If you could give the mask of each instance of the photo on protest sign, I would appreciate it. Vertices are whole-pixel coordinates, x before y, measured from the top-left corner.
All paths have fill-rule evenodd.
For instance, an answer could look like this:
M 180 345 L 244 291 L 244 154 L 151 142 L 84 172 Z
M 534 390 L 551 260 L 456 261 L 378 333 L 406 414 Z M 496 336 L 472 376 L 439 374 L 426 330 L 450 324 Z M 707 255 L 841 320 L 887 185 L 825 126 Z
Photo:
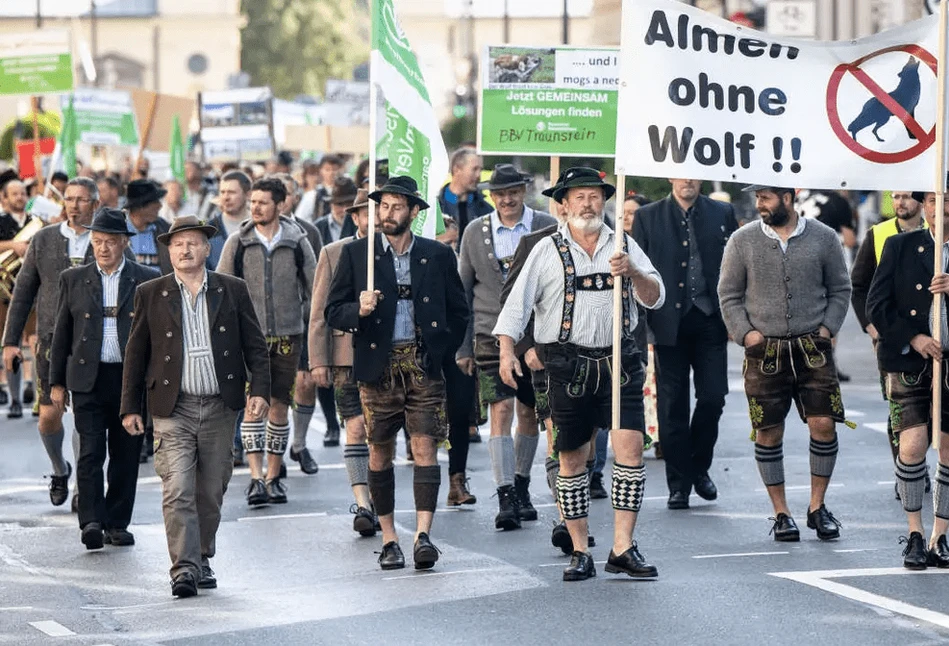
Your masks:
M 625 83 L 619 90 L 616 161 L 618 174 L 658 177 L 679 177 L 819 189 L 885 190 L 896 186 L 904 190 L 931 190 L 935 159 L 938 29 L 936 17 L 929 17 L 856 41 L 816 42 L 769 35 L 745 28 L 673 0 L 624 1 L 620 75 Z
M 270 88 L 258 87 L 204 92 L 199 95 L 199 121 L 201 125 L 201 137 L 204 161 L 256 161 L 268 159 L 274 154 L 273 99 Z
M 617 90 L 619 71 L 618 50 L 568 47 L 544 48 L 530 47 L 488 46 L 483 55 L 481 77 L 488 80 L 482 85 L 478 115 L 478 150 L 484 154 L 559 155 L 594 157 L 612 157 L 615 149 Z

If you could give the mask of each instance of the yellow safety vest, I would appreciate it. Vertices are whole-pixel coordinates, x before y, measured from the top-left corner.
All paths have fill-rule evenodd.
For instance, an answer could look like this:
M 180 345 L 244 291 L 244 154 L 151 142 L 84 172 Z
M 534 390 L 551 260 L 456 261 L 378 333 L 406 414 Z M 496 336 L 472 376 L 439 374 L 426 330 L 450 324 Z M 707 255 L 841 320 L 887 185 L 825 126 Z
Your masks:
M 871 227 L 874 238 L 874 249 L 877 266 L 879 266 L 883 251 L 884 245 L 887 239 L 902 232 L 899 228 L 898 222 L 898 218 L 892 218 L 892 219 L 881 222 Z M 923 219 L 923 228 L 928 228 L 928 224 Z

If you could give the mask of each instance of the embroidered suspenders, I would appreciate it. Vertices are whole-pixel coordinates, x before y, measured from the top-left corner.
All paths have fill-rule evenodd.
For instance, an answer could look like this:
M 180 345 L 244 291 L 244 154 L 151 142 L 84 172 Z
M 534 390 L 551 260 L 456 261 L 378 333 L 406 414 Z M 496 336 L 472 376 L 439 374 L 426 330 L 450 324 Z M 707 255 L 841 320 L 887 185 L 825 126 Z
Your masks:
M 559 254 L 564 268 L 564 300 L 561 329 L 559 335 L 559 343 L 567 343 L 571 336 L 574 308 L 577 290 L 588 291 L 605 291 L 613 288 L 614 282 L 614 277 L 608 273 L 595 273 L 578 277 L 568 244 L 559 231 L 551 236 Z M 630 294 L 628 281 L 624 281 L 622 290 L 623 304 L 623 338 L 630 338 L 629 328 L 631 323 L 629 298 Z M 623 240 L 623 250 L 628 254 L 628 243 L 624 233 Z

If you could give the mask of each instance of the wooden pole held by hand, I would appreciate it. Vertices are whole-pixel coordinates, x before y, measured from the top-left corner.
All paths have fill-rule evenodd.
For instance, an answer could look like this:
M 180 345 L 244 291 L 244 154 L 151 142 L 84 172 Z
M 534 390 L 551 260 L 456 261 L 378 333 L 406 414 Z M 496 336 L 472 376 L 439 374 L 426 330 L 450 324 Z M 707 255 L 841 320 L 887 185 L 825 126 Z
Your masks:
M 939 41 L 937 84 L 937 116 L 935 128 L 937 149 L 935 175 L 935 189 L 936 205 L 934 235 L 936 242 L 934 253 L 934 277 L 944 273 L 942 248 L 944 239 L 944 203 L 946 195 L 947 170 L 946 165 L 946 133 L 945 129 L 946 111 L 947 79 L 946 70 L 947 24 L 949 24 L 949 2 L 941 2 L 939 14 Z M 934 358 L 933 365 L 932 418 L 933 448 L 939 450 L 941 442 L 942 392 L 943 371 L 941 361 Z M 941 346 L 943 342 L 942 335 L 942 312 L 943 294 L 933 294 L 933 338 Z
M 613 327 L 612 368 L 611 372 L 612 382 L 612 394 L 611 399 L 612 407 L 611 430 L 620 430 L 620 406 L 621 392 L 620 379 L 622 372 L 621 364 L 622 348 L 622 341 L 625 323 L 623 319 L 623 289 L 625 280 L 621 277 L 615 277 L 613 287 Z M 614 226 L 614 253 L 623 253 L 625 233 L 623 228 L 622 209 L 622 197 L 625 193 L 625 175 L 618 174 L 616 190 L 617 200 L 617 210 Z

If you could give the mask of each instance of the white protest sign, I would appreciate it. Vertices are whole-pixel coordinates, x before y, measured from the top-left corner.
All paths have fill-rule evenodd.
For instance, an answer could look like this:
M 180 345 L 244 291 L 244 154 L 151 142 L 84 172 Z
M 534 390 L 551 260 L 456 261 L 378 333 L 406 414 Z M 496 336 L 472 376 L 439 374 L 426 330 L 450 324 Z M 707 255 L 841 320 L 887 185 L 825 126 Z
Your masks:
M 618 173 L 635 176 L 678 177 L 820 189 L 931 190 L 935 156 L 937 17 L 929 17 L 859 41 L 817 42 L 777 37 L 744 28 L 672 0 L 624 0 L 616 160 Z

